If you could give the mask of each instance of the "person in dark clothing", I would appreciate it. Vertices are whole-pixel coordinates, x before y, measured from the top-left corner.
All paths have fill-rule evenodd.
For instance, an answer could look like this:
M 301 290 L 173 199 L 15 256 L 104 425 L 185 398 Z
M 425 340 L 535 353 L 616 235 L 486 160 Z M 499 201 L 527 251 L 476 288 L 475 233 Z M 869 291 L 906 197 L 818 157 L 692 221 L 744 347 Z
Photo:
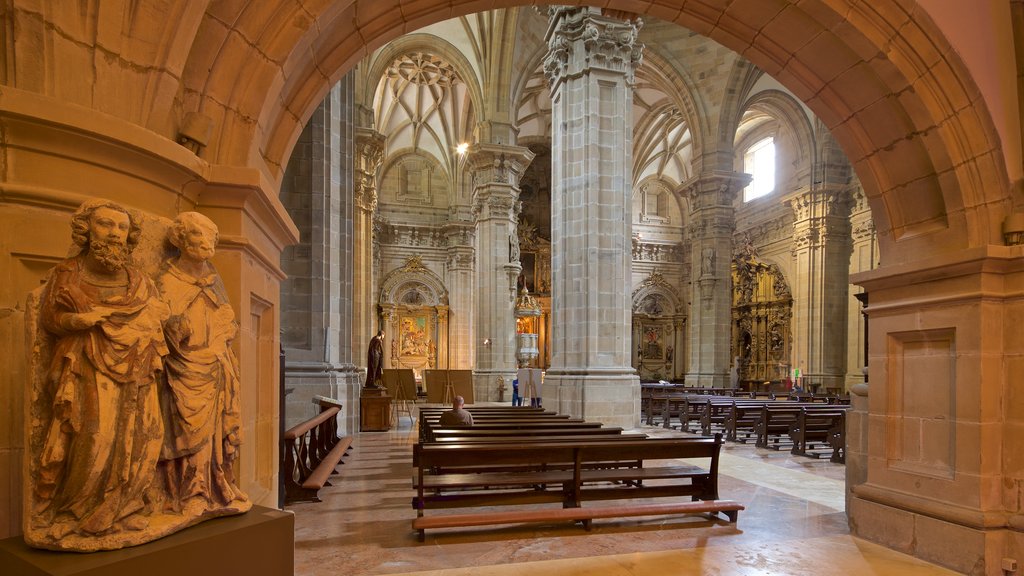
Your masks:
M 457 395 L 454 398 L 452 410 L 447 411 L 442 414 L 439 421 L 440 425 L 445 426 L 473 426 L 473 418 L 471 413 L 464 409 L 464 397 Z

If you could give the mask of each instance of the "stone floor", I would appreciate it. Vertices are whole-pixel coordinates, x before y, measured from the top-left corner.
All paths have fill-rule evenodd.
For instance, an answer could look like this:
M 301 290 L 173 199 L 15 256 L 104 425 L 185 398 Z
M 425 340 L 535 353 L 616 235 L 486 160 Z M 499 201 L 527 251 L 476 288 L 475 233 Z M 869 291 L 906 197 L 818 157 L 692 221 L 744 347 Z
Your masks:
M 708 574 L 723 575 L 900 575 L 955 574 L 849 535 L 844 507 L 844 466 L 828 462 L 727 442 L 721 461 L 720 496 L 746 505 L 736 525 L 697 517 L 609 520 L 596 521 L 590 534 L 575 525 L 525 525 L 428 531 L 426 543 L 419 543 L 409 524 L 416 514 L 411 507 L 411 450 L 416 438 L 410 419 L 403 416 L 393 431 L 357 434 L 351 452 L 330 485 L 319 492 L 324 502 L 289 505 L 296 515 L 295 568 L 296 576 L 403 574 L 478 576 L 525 574 L 532 576 L 591 574 L 632 576 Z M 640 431 L 657 436 L 681 434 L 645 426 Z

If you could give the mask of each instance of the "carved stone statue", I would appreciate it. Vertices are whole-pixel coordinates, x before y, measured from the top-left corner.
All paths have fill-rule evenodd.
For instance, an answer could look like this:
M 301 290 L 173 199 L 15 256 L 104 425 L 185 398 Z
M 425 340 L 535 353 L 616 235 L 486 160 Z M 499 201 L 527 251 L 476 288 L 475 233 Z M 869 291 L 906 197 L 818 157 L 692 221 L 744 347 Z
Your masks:
M 223 284 L 209 261 L 218 239 L 216 225 L 198 213 L 182 213 L 170 227 L 169 241 L 181 254 L 166 261 L 168 250 L 162 242 L 167 220 L 132 213 L 112 202 L 97 199 L 84 202 L 72 217 L 72 235 L 77 252 L 54 268 L 45 286 L 31 294 L 26 314 L 31 356 L 28 461 L 24 537 L 29 546 L 82 552 L 123 548 L 155 540 L 211 517 L 247 511 L 252 505 L 234 482 L 231 467 L 239 448 L 240 416 L 238 366 L 229 344 L 238 332 Z M 155 283 L 143 268 L 157 272 Z
M 376 388 L 380 387 L 379 383 L 381 379 L 383 371 L 383 347 L 384 331 L 382 328 L 371 340 L 368 348 L 367 359 L 367 375 L 364 388 Z
M 28 484 L 26 488 L 25 541 L 35 547 L 84 551 L 120 548 L 154 539 L 150 523 L 154 503 L 150 496 L 164 433 L 158 399 L 163 357 L 167 352 L 161 325 L 169 313 L 150 277 L 131 264 L 130 255 L 142 233 L 135 219 L 122 207 L 106 200 L 91 200 L 82 204 L 72 217 L 72 237 L 79 253 L 55 266 L 38 300 L 38 322 L 29 311 L 32 374 Z
M 234 481 L 232 469 L 241 441 L 240 389 L 237 361 L 230 345 L 239 330 L 221 278 L 209 260 L 213 256 L 218 239 L 218 228 L 207 217 L 195 212 L 185 212 L 178 215 L 168 234 L 169 242 L 180 250 L 180 255 L 165 262 L 156 280 L 161 297 L 170 309 L 170 316 L 163 325 L 169 352 L 164 361 L 167 386 L 162 388 L 161 407 L 165 430 L 159 470 L 165 493 L 164 510 L 183 514 L 185 522 L 193 522 L 203 518 L 243 512 L 251 508 L 251 503 Z

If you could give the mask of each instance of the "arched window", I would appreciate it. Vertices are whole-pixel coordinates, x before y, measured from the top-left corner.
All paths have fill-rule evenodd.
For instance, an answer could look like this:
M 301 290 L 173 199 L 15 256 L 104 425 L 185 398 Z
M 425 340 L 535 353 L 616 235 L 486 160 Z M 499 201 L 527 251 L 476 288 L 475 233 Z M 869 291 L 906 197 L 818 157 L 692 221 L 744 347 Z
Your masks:
M 754 177 L 751 182 L 744 190 L 744 202 L 748 202 L 754 199 L 767 195 L 774 191 L 775 185 L 775 149 L 773 137 L 767 137 L 751 145 L 744 154 L 744 171 Z

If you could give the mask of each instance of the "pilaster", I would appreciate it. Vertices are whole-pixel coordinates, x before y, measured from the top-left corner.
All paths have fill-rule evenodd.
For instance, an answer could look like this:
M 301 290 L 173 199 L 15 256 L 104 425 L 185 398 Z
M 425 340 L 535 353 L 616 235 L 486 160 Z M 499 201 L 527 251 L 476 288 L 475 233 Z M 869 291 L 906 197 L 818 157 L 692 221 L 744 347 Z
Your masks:
M 464 210 L 460 208 L 450 211 L 448 224 L 443 228 L 446 244 L 446 280 L 448 287 L 451 310 L 464 312 L 451 314 L 449 329 L 451 341 L 459 344 L 449 348 L 449 352 L 439 360 L 439 366 L 452 369 L 468 369 L 474 366 L 475 341 L 472 315 L 465 312 L 473 310 L 475 290 L 476 256 L 476 226 L 473 215 L 468 209 Z
M 867 397 L 867 423 L 851 439 L 855 448 L 866 444 L 866 461 L 858 464 L 857 475 L 848 477 L 853 495 L 847 508 L 852 532 L 858 536 L 967 574 L 997 574 L 1003 557 L 1012 557 L 1024 542 L 1023 465 L 1018 448 L 1024 427 L 1024 411 L 1019 382 L 1024 365 L 1024 336 L 1019 328 L 1024 320 L 1024 247 L 984 246 L 899 266 L 890 266 L 854 275 L 852 280 L 868 292 L 870 393 Z
M 376 210 L 378 194 L 377 182 L 384 155 L 386 139 L 382 134 L 361 124 L 355 127 L 355 140 L 353 181 L 354 211 L 352 241 L 351 248 L 354 274 L 352 309 L 352 357 L 356 365 L 365 370 L 365 355 L 371 338 L 376 332 L 377 279 L 373 276 L 373 217 Z M 372 116 L 368 121 L 372 123 Z

